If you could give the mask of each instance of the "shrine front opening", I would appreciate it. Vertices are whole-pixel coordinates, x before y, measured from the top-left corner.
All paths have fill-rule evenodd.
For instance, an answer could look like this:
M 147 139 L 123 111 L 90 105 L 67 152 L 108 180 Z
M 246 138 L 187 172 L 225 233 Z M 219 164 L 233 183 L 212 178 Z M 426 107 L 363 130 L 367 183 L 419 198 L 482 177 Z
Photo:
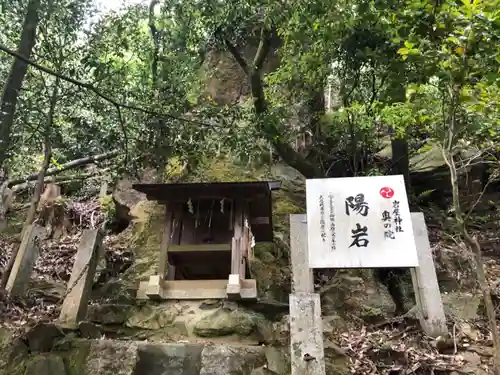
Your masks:
M 145 194 L 149 200 L 155 200 L 166 206 L 164 235 L 161 247 L 157 274 L 139 285 L 138 298 L 163 299 L 194 299 L 217 298 L 254 299 L 258 296 L 256 282 L 250 275 L 249 262 L 252 258 L 255 242 L 273 242 L 271 192 L 280 188 L 280 181 L 197 183 L 187 184 L 134 184 L 133 188 Z

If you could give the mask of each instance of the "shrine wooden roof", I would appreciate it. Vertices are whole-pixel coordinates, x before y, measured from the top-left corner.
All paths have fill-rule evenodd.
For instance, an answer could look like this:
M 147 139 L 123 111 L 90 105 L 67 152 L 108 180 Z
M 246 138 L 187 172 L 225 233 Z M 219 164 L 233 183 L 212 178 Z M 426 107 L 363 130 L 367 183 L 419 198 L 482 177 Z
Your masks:
M 256 242 L 264 242 L 273 240 L 272 220 L 272 208 L 271 191 L 280 189 L 281 185 L 281 181 L 252 181 L 250 182 L 225 182 L 203 183 L 181 183 L 167 184 L 163 183 L 155 184 L 134 184 L 133 188 L 138 191 L 146 194 L 148 200 L 154 200 L 162 203 L 177 202 L 186 202 L 190 199 L 194 200 L 199 199 L 230 199 L 246 201 L 248 205 L 251 227 L 255 237 Z

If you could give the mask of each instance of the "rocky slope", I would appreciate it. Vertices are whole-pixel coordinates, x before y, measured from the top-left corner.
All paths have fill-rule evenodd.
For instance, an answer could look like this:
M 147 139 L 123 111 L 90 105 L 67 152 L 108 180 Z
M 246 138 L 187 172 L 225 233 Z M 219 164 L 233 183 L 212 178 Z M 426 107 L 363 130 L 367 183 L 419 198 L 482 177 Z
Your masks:
M 110 374 L 232 374 L 237 375 L 289 373 L 288 297 L 290 287 L 288 214 L 305 212 L 304 180 L 291 168 L 278 164 L 268 168 L 241 167 L 224 160 L 201 166 L 188 176 L 179 175 L 173 168 L 161 174 L 151 173 L 143 177 L 143 181 L 167 180 L 216 181 L 278 179 L 283 180 L 283 188 L 274 195 L 275 244 L 259 245 L 255 250 L 256 259 L 251 266 L 252 275 L 258 282 L 260 301 L 251 305 L 215 300 L 196 301 L 139 302 L 134 299 L 137 282 L 156 272 L 158 249 L 162 235 L 163 209 L 129 188 L 132 180 L 124 179 L 114 188 L 112 204 L 94 206 L 95 200 L 79 203 L 93 205 L 91 212 L 106 210 L 130 223 L 122 232 L 110 234 L 106 239 L 106 255 L 96 278 L 87 320 L 76 329 L 63 331 L 50 324 L 57 316 L 82 228 L 89 224 L 85 220 L 62 240 L 45 243 L 34 273 L 29 294 L 24 301 L 10 301 L 3 295 L 1 308 L 3 357 L 0 362 L 0 374 L 48 375 L 54 373 L 71 375 Z M 330 272 L 316 275 L 317 287 L 322 297 L 327 374 L 487 374 L 492 351 L 491 342 L 482 314 L 482 306 L 478 297 L 468 254 L 453 233 L 444 213 L 427 211 L 426 215 L 435 252 L 442 292 L 451 335 L 437 339 L 425 337 L 410 313 L 403 317 L 394 317 L 395 305 L 385 286 L 379 282 L 370 270 Z M 489 257 L 487 271 L 493 287 L 497 287 L 500 274 L 500 267 L 495 257 Z M 490 231 L 482 230 L 481 242 L 494 250 L 498 244 L 492 224 Z M 11 228 L 2 237 L 4 255 L 12 245 L 11 235 L 16 233 L 15 218 L 11 218 Z M 412 294 L 408 292 L 408 307 L 412 306 Z M 497 223 L 490 217 L 489 223 Z

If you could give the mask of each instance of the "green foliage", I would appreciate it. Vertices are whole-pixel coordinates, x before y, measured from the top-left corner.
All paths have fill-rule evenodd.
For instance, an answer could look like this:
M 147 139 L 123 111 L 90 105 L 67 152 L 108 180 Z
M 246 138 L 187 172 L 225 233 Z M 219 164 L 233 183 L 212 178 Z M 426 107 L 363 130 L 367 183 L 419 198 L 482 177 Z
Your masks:
M 390 1 L 343 0 L 338 2 L 293 0 L 285 4 L 261 0 L 234 0 L 230 5 L 213 0 L 161 1 L 151 9 L 145 4 L 136 4 L 96 16 L 90 0 L 44 1 L 34 58 L 37 63 L 96 88 L 113 103 L 85 89 L 31 69 L 24 83 L 13 135 L 15 141 L 8 166 L 12 177 L 24 176 L 40 168 L 44 125 L 51 120 L 52 167 L 73 159 L 117 148 L 123 151 L 121 168 L 132 170 L 145 165 L 165 167 L 171 159 L 188 166 L 229 155 L 248 165 L 269 153 L 271 145 L 287 161 L 303 160 L 319 167 L 320 173 L 332 173 L 332 160 L 343 160 L 353 167 L 344 175 L 385 173 L 385 167 L 369 162 L 381 148 L 381 138 L 389 136 L 419 143 L 430 138 L 442 144 L 453 114 L 457 131 L 452 143 L 456 146 L 466 143 L 496 151 L 499 133 L 500 55 L 498 0 L 430 3 L 426 0 Z M 249 73 L 256 68 L 252 61 L 262 35 L 269 35 L 271 50 L 260 73 L 264 87 L 265 112 L 257 113 L 250 88 L 243 81 L 242 92 L 249 93 L 228 104 L 219 104 L 209 96 L 206 86 L 207 77 L 212 75 L 208 61 L 240 55 L 247 61 Z M 25 9 L 21 2 L 5 1 L 0 13 L 0 19 L 6 26 L 0 33 L 0 43 L 13 47 L 17 42 Z M 311 135 L 311 143 L 302 154 L 285 149 L 306 133 Z M 323 94 L 326 86 L 333 94 L 335 102 L 328 113 L 324 112 Z M 0 53 L 0 77 L 4 77 L 12 60 Z M 58 85 L 57 103 L 53 118 L 49 118 L 50 96 Z M 235 69 L 244 70 L 238 63 Z
M 116 206 L 112 195 L 107 195 L 100 198 L 99 199 L 100 206 L 101 212 L 103 212 L 107 218 L 111 218 L 115 217 L 116 213 Z
M 375 126 L 375 122 L 370 110 L 367 106 L 354 102 L 351 106 L 342 108 L 335 112 L 329 113 L 324 116 L 322 123 L 322 129 L 324 133 L 330 139 L 335 142 L 337 150 L 341 153 L 348 153 L 353 149 L 374 150 L 378 148 L 379 144 L 378 139 L 373 136 L 376 131 Z
M 500 76 L 498 55 L 500 51 L 500 40 L 496 23 L 499 19 L 497 1 L 464 1 L 459 3 L 446 2 L 433 11 L 435 16 L 435 35 L 418 35 L 416 27 L 407 35 L 412 42 L 406 40 L 399 52 L 410 63 L 432 69 L 434 74 L 425 82 L 409 87 L 406 105 L 408 111 L 413 112 L 415 121 L 431 130 L 434 137 L 443 144 L 449 143 L 453 147 L 458 146 L 463 139 L 470 145 L 472 141 L 477 147 L 488 146 L 497 140 L 499 120 L 498 108 Z M 419 46 L 417 54 L 408 52 L 415 46 Z M 450 128 L 453 133 L 450 139 Z

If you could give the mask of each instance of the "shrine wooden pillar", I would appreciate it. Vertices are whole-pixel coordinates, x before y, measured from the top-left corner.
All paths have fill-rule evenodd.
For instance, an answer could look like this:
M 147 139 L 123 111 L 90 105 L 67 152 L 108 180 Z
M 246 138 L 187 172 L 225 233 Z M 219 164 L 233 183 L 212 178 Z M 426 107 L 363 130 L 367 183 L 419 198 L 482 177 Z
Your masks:
M 175 233 L 176 227 L 176 220 L 178 221 L 180 217 L 182 206 L 176 203 L 165 203 L 165 223 L 163 236 L 160 248 L 158 270 L 157 275 L 151 276 L 146 291 L 146 295 L 151 299 L 163 299 L 163 280 L 175 280 L 175 266 L 171 264 L 168 259 L 168 251 Z
M 165 224 L 163 237 L 160 249 L 158 275 L 163 279 L 170 276 L 170 272 L 168 260 L 168 248 L 171 243 L 173 225 L 173 219 L 174 215 L 172 211 L 172 204 L 166 204 L 165 213 Z M 175 273 L 175 267 L 174 270 Z
M 247 245 L 246 233 L 248 232 L 245 227 L 245 223 L 246 217 L 244 203 L 243 201 L 235 201 L 233 227 L 234 232 L 231 245 L 231 273 L 229 277 L 227 288 L 227 297 L 233 299 L 241 299 L 241 294 L 242 280 L 245 280 L 245 249 Z

